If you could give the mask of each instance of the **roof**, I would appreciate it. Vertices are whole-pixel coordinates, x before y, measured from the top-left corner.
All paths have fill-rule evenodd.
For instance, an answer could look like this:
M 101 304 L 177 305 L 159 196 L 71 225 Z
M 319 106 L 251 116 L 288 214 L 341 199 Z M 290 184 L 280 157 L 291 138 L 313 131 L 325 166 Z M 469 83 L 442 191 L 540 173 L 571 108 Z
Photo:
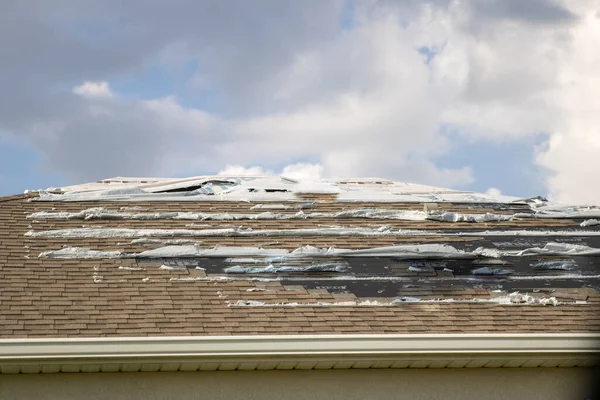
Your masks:
M 376 179 L 349 179 L 342 181 L 301 182 L 279 177 L 196 177 L 187 179 L 121 178 L 0 198 L 0 346 L 6 355 L 21 353 L 39 360 L 58 349 L 77 349 L 102 349 L 114 342 L 117 350 L 145 336 L 148 340 L 139 345 L 155 358 L 157 342 L 165 354 L 182 345 L 202 349 L 218 346 L 228 336 L 242 339 L 240 346 L 258 357 L 251 339 L 305 335 L 307 342 L 297 339 L 298 346 L 306 350 L 327 335 L 355 340 L 371 352 L 381 347 L 379 334 L 396 341 L 393 347 L 403 354 L 412 346 L 411 337 L 443 336 L 444 346 L 455 348 L 460 337 L 494 336 L 499 347 L 514 355 L 514 341 L 501 335 L 557 335 L 565 354 L 573 354 L 573 343 L 581 343 L 580 336 L 600 332 L 600 209 L 593 206 L 556 205 L 540 198 L 528 199 L 469 192 Z M 0 371 L 43 372 L 46 364 L 17 368 L 0 362 Z M 386 360 L 392 365 L 422 365 L 422 355 L 412 361 Z M 439 366 L 451 365 L 458 353 L 435 362 Z M 522 360 L 517 365 L 548 363 L 548 359 Z M 357 358 L 357 365 L 384 365 L 373 356 L 367 364 Z M 187 343 L 182 337 L 190 336 L 201 342 Z M 481 365 L 469 357 L 462 364 Z M 63 367 L 85 371 L 85 365 Z M 349 360 L 326 363 L 334 367 Z
M 174 181 L 162 180 L 159 192 L 139 179 L 119 190 L 78 187 L 0 199 L 0 336 L 4 338 L 216 335 L 323 334 L 600 332 L 600 265 L 598 261 L 600 226 L 588 221 L 599 211 L 594 207 L 561 207 L 536 199 L 527 200 L 461 192 L 380 180 L 306 183 L 278 178 L 246 178 L 205 177 Z M 370 185 L 369 189 L 346 188 L 353 182 L 355 186 Z M 443 194 L 461 202 L 444 201 Z M 380 197 L 376 185 L 386 186 Z

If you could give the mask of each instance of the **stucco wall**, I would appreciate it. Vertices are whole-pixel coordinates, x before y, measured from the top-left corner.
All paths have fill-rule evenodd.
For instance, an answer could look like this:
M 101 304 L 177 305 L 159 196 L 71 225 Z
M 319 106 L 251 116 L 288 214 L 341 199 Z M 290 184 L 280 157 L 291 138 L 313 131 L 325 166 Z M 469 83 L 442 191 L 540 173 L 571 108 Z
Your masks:
M 125 399 L 263 399 L 267 400 L 310 399 L 344 400 L 359 399 L 445 399 L 449 400 L 482 399 L 538 399 L 542 400 L 563 399 L 583 400 L 591 396 L 590 381 L 600 370 L 573 368 L 552 369 L 538 368 L 533 369 L 368 370 L 328 371 L 286 371 L 166 373 L 121 373 L 0 375 L 0 399 L 12 400 L 79 399 L 91 400 L 100 399 L 120 400 Z

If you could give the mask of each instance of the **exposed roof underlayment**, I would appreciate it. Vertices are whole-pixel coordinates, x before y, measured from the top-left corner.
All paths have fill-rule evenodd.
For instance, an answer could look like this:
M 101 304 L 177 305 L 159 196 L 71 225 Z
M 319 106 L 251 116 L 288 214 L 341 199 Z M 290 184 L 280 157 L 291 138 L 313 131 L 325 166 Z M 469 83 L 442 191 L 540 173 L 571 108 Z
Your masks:
M 551 204 L 541 197 L 528 199 L 495 194 L 471 192 L 403 182 L 399 182 L 378 178 L 366 178 L 337 180 L 301 181 L 277 176 L 234 177 L 226 176 L 200 176 L 183 179 L 163 178 L 131 178 L 117 177 L 96 182 L 37 191 L 41 201 L 90 201 L 109 200 L 132 201 L 228 201 L 268 202 L 272 204 L 257 204 L 255 208 L 282 210 L 291 207 L 302 209 L 302 205 L 289 206 L 276 204 L 272 202 L 298 201 L 305 194 L 315 194 L 330 195 L 340 202 L 385 202 L 455 203 L 478 204 L 494 203 L 527 204 L 532 206 L 533 213 L 516 213 L 512 218 L 591 218 L 600 217 L 600 206 Z M 426 214 L 425 218 L 452 222 L 463 221 L 477 222 L 474 218 L 493 219 L 499 217 L 494 215 L 481 216 L 452 213 L 438 213 L 434 211 Z M 170 218 L 211 219 L 210 215 L 178 215 Z M 103 211 L 92 209 L 84 212 L 83 218 L 94 218 L 94 215 Z M 420 218 L 417 214 L 413 215 L 395 215 L 400 219 Z M 141 214 L 132 218 L 142 219 L 160 217 Z M 593 220 L 582 223 L 582 227 L 593 225 L 597 221 Z M 115 213 L 114 218 L 127 218 L 125 213 Z M 241 219 L 247 218 L 242 215 L 230 217 Z
M 67 201 L 88 201 L 105 199 L 118 200 L 175 200 L 210 201 L 221 200 L 244 201 L 298 201 L 298 196 L 305 193 L 335 195 L 338 201 L 366 201 L 389 202 L 399 201 L 414 202 L 476 202 L 487 203 L 517 201 L 516 197 L 469 192 L 409 183 L 391 181 L 377 178 L 367 179 L 325 180 L 306 182 L 276 176 L 246 177 L 203 176 L 183 179 L 166 179 L 114 178 L 88 184 L 40 190 L 40 200 Z

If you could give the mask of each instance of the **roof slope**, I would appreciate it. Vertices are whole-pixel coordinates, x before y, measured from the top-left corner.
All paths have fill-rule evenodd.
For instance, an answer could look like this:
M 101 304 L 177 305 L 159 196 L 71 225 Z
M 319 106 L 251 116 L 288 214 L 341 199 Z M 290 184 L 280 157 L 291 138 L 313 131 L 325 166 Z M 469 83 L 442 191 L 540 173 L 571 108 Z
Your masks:
M 388 190 L 360 189 L 365 182 L 322 183 L 300 186 L 292 181 L 255 181 L 245 178 L 228 185 L 209 177 L 176 182 L 162 181 L 160 192 L 140 189 L 142 182 L 108 193 L 87 187 L 85 194 L 73 188 L 38 197 L 16 196 L 0 199 L 0 338 L 39 337 L 228 335 L 364 333 L 600 332 L 600 251 L 600 226 L 590 221 L 597 211 L 595 207 L 561 208 L 538 200 L 518 201 L 506 197 L 495 200 L 489 196 L 424 188 L 411 192 L 394 192 L 384 180 L 367 182 L 366 186 L 388 185 Z M 444 194 L 462 202 L 444 201 Z

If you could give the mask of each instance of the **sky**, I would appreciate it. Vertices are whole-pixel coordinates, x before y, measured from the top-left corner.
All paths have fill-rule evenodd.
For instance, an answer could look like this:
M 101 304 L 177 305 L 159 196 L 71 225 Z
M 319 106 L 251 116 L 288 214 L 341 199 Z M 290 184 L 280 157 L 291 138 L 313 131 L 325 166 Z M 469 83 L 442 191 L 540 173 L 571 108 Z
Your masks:
M 54 0 L 20 0 L 0 3 L 0 177 L 0 195 L 122 176 L 182 177 L 220 173 L 274 173 L 299 178 L 377 177 L 475 191 L 493 191 L 523 197 L 542 195 L 559 202 L 600 203 L 600 0 L 252 0 Z

